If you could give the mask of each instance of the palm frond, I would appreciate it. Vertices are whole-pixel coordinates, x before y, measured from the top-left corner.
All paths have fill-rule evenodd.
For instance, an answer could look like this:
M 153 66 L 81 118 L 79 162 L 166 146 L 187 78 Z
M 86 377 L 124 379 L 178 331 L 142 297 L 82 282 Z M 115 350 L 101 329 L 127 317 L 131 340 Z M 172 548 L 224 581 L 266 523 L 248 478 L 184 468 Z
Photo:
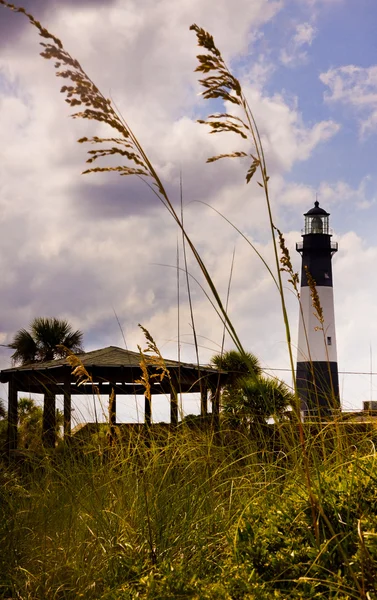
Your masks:
M 36 360 L 38 349 L 37 344 L 35 340 L 32 336 L 27 330 L 23 328 L 18 331 L 15 336 L 13 340 L 8 346 L 16 351 L 10 356 L 14 365 L 19 363 L 26 364 L 34 362 Z

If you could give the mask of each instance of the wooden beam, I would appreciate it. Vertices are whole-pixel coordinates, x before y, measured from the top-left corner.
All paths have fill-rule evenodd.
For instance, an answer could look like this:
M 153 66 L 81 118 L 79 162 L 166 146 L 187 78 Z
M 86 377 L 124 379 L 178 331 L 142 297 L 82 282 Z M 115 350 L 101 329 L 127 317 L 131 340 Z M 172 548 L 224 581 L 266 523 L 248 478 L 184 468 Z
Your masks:
M 4 371 L 0 373 L 1 380 L 6 383 L 13 375 L 17 378 L 19 391 L 32 392 L 36 392 L 38 387 L 51 387 L 57 384 L 63 384 L 66 376 L 72 370 L 68 365 L 62 365 L 55 368 L 46 368 L 16 369 L 12 372 Z M 138 366 L 115 366 L 111 367 L 99 366 L 87 366 L 88 370 L 95 382 L 110 382 L 116 384 L 122 381 L 131 384 L 141 376 L 140 369 Z M 197 370 L 186 367 L 182 365 L 178 367 L 168 367 L 172 376 L 179 380 L 178 390 L 184 392 L 196 392 L 200 390 L 200 383 Z M 216 376 L 216 373 L 209 372 L 205 369 L 201 370 L 201 374 L 205 377 L 211 379 Z M 42 388 L 37 393 L 43 393 Z M 74 383 L 74 377 L 71 382 Z M 155 386 L 157 390 L 159 386 Z
M 9 381 L 8 388 L 8 418 L 7 441 L 7 446 L 8 456 L 12 450 L 13 451 L 17 449 L 17 442 L 18 432 L 17 428 L 18 418 L 18 392 L 15 377 L 11 376 Z
M 100 394 L 108 396 L 111 385 L 114 385 L 118 396 L 123 395 L 132 396 L 137 395 L 144 396 L 145 387 L 141 385 L 136 385 L 119 383 L 115 384 L 101 382 L 98 386 Z M 21 385 L 17 382 L 19 392 L 34 394 L 38 393 L 42 394 L 46 391 L 47 384 L 41 384 L 35 382 Z M 71 380 L 71 396 L 78 395 L 86 395 L 90 396 L 94 394 L 92 384 L 83 384 L 78 386 L 76 382 Z M 65 382 L 61 383 L 48 383 L 48 389 L 56 395 L 65 395 Z M 152 395 L 165 395 L 170 393 L 170 387 L 158 385 L 151 385 L 151 391 Z M 189 386 L 182 388 L 182 393 L 191 393 L 196 391 Z

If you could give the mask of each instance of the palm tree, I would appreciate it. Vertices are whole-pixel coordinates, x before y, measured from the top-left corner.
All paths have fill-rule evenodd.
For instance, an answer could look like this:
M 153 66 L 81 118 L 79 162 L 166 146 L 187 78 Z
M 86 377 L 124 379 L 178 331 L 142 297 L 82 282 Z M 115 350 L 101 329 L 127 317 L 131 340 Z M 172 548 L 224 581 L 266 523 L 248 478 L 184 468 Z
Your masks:
M 4 401 L 1 398 L 0 400 L 0 419 L 4 419 L 7 415 L 7 413 L 5 407 Z
M 228 383 L 227 385 L 235 383 L 241 376 L 248 375 L 253 373 L 258 377 L 261 373 L 261 367 L 258 359 L 254 354 L 247 352 L 242 354 L 236 350 L 231 350 L 220 354 L 214 355 L 211 360 L 211 363 L 218 368 L 228 372 Z
M 82 341 L 83 335 L 81 331 L 74 331 L 68 321 L 56 318 L 50 318 L 38 317 L 33 320 L 30 326 L 29 331 L 25 329 L 20 329 L 16 334 L 13 340 L 8 346 L 16 351 L 11 356 L 13 362 L 16 364 L 20 363 L 24 365 L 35 362 L 42 362 L 64 357 L 66 352 L 59 346 L 63 346 L 75 353 L 83 352 Z
M 41 407 L 37 405 L 34 399 L 26 397 L 21 397 L 18 402 L 18 419 L 19 441 L 19 446 L 27 449 L 34 450 L 39 449 L 43 423 L 43 411 Z M 56 416 L 55 420 L 56 436 L 59 440 L 61 436 L 61 426 L 63 425 L 64 419 L 63 412 L 57 408 L 55 412 Z
M 5 451 L 6 447 L 7 439 L 7 413 L 4 402 L 1 398 L 0 400 L 0 457 L 3 451 Z
M 294 397 L 285 383 L 279 380 L 260 376 L 256 378 L 247 377 L 241 378 L 238 382 L 238 391 L 234 394 L 225 394 L 223 405 L 224 414 L 229 424 L 234 425 L 240 424 L 248 428 L 252 424 L 264 425 L 269 417 L 280 418 L 285 412 L 288 406 L 292 404 Z
M 16 333 L 14 339 L 8 346 L 16 351 L 11 356 L 13 363 L 25 365 L 36 362 L 50 361 L 65 356 L 65 348 L 77 354 L 83 351 L 82 341 L 83 335 L 81 331 L 74 331 L 68 321 L 56 318 L 50 318 L 38 317 L 33 320 L 30 326 L 29 330 L 21 329 Z M 46 389 L 43 412 L 42 440 L 45 445 L 50 447 L 55 445 L 56 421 L 55 395 Z
M 287 386 L 279 380 L 264 377 L 258 358 L 250 353 L 241 354 L 240 352 L 233 350 L 220 355 L 216 355 L 211 359 L 212 364 L 228 373 L 228 379 L 222 390 L 222 407 L 224 416 L 230 425 L 244 425 L 248 427 L 252 423 L 264 424 L 268 418 L 272 416 L 279 417 L 293 401 L 293 397 Z

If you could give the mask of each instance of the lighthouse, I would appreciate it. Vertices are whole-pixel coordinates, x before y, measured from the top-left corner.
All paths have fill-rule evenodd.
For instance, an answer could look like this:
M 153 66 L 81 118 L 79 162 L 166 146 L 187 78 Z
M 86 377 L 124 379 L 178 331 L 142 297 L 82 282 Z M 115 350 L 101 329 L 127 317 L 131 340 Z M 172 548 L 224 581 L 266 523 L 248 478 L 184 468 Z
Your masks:
M 330 416 L 340 408 L 334 306 L 332 267 L 332 256 L 338 251 L 338 243 L 331 240 L 332 231 L 329 227 L 329 215 L 315 200 L 314 207 L 304 214 L 305 226 L 302 232 L 303 241 L 296 243 L 296 249 L 302 256 L 299 326 L 297 360 L 297 386 L 303 412 L 305 416 Z M 317 307 L 313 306 L 317 301 Z

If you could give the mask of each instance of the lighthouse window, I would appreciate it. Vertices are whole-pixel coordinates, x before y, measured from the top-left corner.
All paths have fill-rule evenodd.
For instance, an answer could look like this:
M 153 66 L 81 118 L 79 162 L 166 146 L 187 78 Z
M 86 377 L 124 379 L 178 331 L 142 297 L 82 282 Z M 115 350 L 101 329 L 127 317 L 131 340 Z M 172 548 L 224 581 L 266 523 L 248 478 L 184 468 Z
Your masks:
M 327 339 L 327 344 L 330 345 L 332 344 L 332 341 L 331 336 L 328 336 Z

